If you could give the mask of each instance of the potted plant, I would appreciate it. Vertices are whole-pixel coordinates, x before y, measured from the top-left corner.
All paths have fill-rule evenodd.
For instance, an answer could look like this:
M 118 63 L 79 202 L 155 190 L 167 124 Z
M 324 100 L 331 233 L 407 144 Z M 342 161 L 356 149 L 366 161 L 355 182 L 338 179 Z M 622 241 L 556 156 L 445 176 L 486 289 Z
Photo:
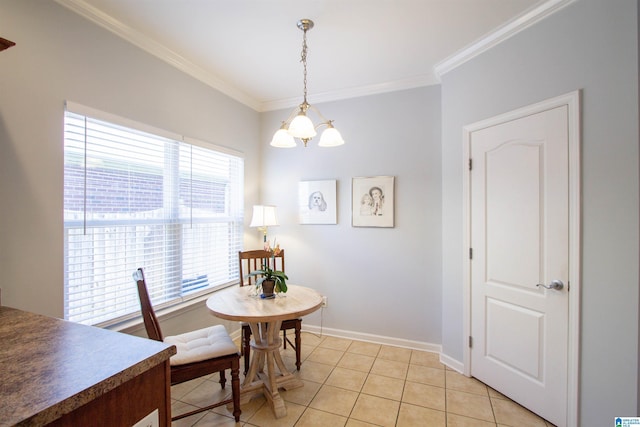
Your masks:
M 282 271 L 276 270 L 271 268 L 272 264 L 275 268 L 275 258 L 281 251 L 278 243 L 272 250 L 269 244 L 268 241 L 265 245 L 265 250 L 271 254 L 271 262 L 266 257 L 262 265 L 262 269 L 256 270 L 249 273 L 248 276 L 258 277 L 255 283 L 256 287 L 262 286 L 264 296 L 269 297 L 273 295 L 274 291 L 286 293 L 287 291 L 287 286 L 286 281 L 288 278 L 286 274 Z

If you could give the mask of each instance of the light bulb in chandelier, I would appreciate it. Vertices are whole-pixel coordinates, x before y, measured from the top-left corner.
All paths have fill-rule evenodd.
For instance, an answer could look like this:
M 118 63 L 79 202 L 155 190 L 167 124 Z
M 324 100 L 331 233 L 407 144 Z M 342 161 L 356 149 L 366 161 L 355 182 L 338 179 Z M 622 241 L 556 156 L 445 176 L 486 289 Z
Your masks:
M 327 120 L 318 110 L 307 102 L 307 51 L 308 51 L 306 34 L 314 25 L 313 21 L 306 19 L 302 19 L 297 22 L 298 28 L 303 31 L 303 39 L 301 59 L 303 66 L 304 97 L 302 102 L 291 114 L 287 120 L 283 122 L 281 127 L 274 135 L 271 142 L 271 146 L 284 148 L 296 146 L 294 138 L 297 138 L 303 141 L 305 148 L 310 140 L 317 135 L 317 129 L 323 126 L 327 128 L 323 131 L 318 145 L 322 147 L 334 147 L 344 144 L 344 141 L 340 134 L 334 127 L 331 120 Z M 312 121 L 307 115 L 308 111 L 313 111 L 321 120 L 318 125 L 314 125 Z

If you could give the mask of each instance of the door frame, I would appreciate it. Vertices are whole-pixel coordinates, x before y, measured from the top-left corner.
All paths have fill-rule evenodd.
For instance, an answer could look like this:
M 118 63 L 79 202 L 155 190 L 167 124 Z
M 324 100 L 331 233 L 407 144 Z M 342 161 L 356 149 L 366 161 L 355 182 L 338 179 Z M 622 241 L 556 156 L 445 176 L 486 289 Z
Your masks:
M 561 106 L 567 105 L 568 109 L 569 207 L 569 308 L 568 343 L 567 426 L 578 426 L 579 393 L 580 307 L 581 238 L 580 233 L 581 227 L 580 142 L 580 107 L 581 92 L 578 90 L 527 106 L 484 120 L 463 126 L 463 280 L 463 374 L 471 377 L 471 350 L 468 339 L 471 335 L 471 263 L 469 252 L 471 245 L 471 214 L 470 171 L 469 167 L 471 136 L 473 132 Z

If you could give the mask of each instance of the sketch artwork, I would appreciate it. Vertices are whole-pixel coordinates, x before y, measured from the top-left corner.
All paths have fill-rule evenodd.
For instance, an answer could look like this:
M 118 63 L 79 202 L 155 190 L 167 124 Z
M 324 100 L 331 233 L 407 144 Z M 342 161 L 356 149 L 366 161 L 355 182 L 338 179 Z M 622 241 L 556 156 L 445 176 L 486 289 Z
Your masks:
M 394 227 L 393 197 L 394 187 L 394 176 L 388 177 L 353 178 L 352 185 L 352 226 L 377 227 Z
M 299 183 L 299 215 L 301 224 L 337 224 L 336 187 L 336 180 L 324 180 L 322 181 L 303 181 Z
M 308 208 L 311 211 L 324 212 L 327 208 L 327 204 L 321 191 L 314 191 L 309 195 Z

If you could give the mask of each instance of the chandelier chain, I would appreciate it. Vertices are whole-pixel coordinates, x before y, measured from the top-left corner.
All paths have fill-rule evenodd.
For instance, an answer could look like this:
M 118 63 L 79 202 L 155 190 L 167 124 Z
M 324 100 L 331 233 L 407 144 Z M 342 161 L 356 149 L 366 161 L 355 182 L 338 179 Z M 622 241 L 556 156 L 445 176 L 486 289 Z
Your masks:
M 304 104 L 307 104 L 307 52 L 308 48 L 307 43 L 307 29 L 303 29 L 303 40 L 301 56 L 301 61 L 303 64 L 303 76 L 304 98 Z

